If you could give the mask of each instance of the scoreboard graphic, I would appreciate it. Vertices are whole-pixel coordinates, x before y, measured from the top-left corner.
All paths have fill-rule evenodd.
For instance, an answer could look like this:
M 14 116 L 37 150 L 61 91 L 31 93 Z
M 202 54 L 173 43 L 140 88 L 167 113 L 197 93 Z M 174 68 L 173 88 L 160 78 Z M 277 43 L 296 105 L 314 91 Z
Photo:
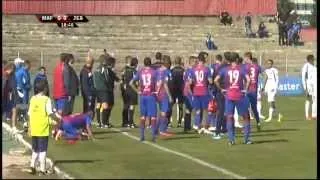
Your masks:
M 85 17 L 87 16 L 79 15 L 58 15 L 46 14 L 42 14 L 40 15 L 36 15 L 37 19 L 42 23 L 56 23 L 58 27 L 63 28 L 77 28 L 80 27 L 76 24 L 79 23 L 86 23 L 90 21 Z

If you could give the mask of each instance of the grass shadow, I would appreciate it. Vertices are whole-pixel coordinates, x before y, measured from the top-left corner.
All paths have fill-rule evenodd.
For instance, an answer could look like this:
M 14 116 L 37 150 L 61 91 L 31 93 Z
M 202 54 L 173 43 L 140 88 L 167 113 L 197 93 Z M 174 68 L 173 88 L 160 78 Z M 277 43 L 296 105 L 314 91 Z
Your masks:
M 113 131 L 94 131 L 93 133 L 94 135 L 99 134 L 110 134 L 115 133 L 119 133 L 121 132 Z
M 80 164 L 85 163 L 92 163 L 100 161 L 101 161 L 103 160 L 98 160 L 99 159 L 95 160 L 56 160 L 54 161 L 54 165 L 56 165 L 66 163 L 68 164 L 73 163 L 82 163 Z
M 275 129 L 265 130 L 261 130 L 261 132 L 278 132 L 285 131 L 283 132 L 288 131 L 299 131 L 299 129 L 295 129 L 291 128 L 292 129 Z
M 197 132 L 195 131 L 191 131 L 193 130 L 185 132 L 183 131 L 175 132 L 175 134 L 182 135 L 186 135 L 197 134 Z
M 280 134 L 275 133 L 263 134 L 259 133 L 261 134 L 252 134 L 249 136 L 254 137 L 268 136 L 277 136 Z M 237 135 L 237 137 L 244 137 L 243 134 L 239 134 L 241 135 Z
M 269 143 L 274 143 L 283 142 L 287 142 L 285 143 L 290 142 L 286 139 L 276 139 L 274 140 L 259 140 L 261 141 L 257 140 L 259 141 L 254 141 L 254 144 L 258 144 Z
M 93 137 L 98 140 L 111 139 L 111 137 Z
M 181 136 L 179 137 L 174 137 L 162 138 L 159 139 L 169 141 L 175 140 L 186 139 L 193 139 L 200 138 L 200 136 Z

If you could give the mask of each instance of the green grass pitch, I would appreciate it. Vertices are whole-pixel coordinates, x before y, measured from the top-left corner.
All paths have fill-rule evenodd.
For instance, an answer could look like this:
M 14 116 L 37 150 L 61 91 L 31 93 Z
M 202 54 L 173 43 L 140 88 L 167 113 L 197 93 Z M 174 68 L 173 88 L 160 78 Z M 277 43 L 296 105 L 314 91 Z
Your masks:
M 256 132 L 256 123 L 252 120 L 252 139 L 255 144 L 249 145 L 241 144 L 243 140 L 242 134 L 238 131 L 238 135 L 235 146 L 228 147 L 226 137 L 220 140 L 214 140 L 208 135 L 199 135 L 195 133 L 182 134 L 183 128 L 173 128 L 170 130 L 177 133 L 175 136 L 167 139 L 157 139 L 156 144 L 178 152 L 184 153 L 247 178 L 316 178 L 317 166 L 316 161 L 317 157 L 316 148 L 316 121 L 308 121 L 304 120 L 304 97 L 277 97 L 277 107 L 284 116 L 283 121 L 279 123 L 275 120 L 269 123 L 263 123 L 262 132 Z M 179 156 L 165 152 L 151 146 L 129 138 L 121 133 L 108 129 L 98 129 L 94 128 L 94 133 L 97 141 L 86 141 L 78 142 L 72 146 L 62 141 L 56 142 L 50 138 L 49 149 L 49 157 L 53 159 L 58 166 L 76 178 L 234 178 L 220 172 Z M 112 124 L 119 128 L 121 124 L 121 116 L 122 100 L 118 96 L 115 100 L 116 104 L 112 112 L 111 119 Z M 74 112 L 81 112 L 82 108 L 82 101 L 80 97 L 76 99 Z M 132 135 L 139 137 L 139 129 L 129 129 L 128 132 Z M 150 131 L 146 130 L 146 140 L 150 140 Z M 265 101 L 262 106 L 266 116 L 267 109 Z M 135 121 L 138 125 L 138 117 L 139 113 L 137 108 Z M 174 121 L 174 127 L 176 127 L 176 121 Z

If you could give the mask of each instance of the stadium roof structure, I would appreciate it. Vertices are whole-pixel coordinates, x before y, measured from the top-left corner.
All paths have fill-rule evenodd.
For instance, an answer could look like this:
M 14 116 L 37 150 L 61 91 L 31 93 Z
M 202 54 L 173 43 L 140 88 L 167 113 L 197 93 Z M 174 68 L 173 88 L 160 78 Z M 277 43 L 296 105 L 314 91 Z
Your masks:
M 226 10 L 232 15 L 245 15 L 249 12 L 254 15 L 272 15 L 276 14 L 277 8 L 277 0 L 196 0 L 130 0 L 126 1 L 120 0 L 78 0 L 80 1 L 71 0 L 3 0 L 3 14 L 19 14 L 23 15 L 42 14 L 70 14 L 93 15 L 161 15 L 184 16 L 208 16 L 219 15 L 222 11 Z

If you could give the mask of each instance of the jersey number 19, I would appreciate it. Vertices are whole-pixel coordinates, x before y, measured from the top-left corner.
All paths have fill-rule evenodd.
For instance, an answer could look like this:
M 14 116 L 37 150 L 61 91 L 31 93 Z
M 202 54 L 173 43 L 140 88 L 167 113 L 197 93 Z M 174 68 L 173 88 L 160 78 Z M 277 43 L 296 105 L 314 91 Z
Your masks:
M 229 80 L 231 87 L 233 86 L 237 86 L 239 78 L 239 71 L 237 70 L 231 70 L 229 71 L 228 72 Z

